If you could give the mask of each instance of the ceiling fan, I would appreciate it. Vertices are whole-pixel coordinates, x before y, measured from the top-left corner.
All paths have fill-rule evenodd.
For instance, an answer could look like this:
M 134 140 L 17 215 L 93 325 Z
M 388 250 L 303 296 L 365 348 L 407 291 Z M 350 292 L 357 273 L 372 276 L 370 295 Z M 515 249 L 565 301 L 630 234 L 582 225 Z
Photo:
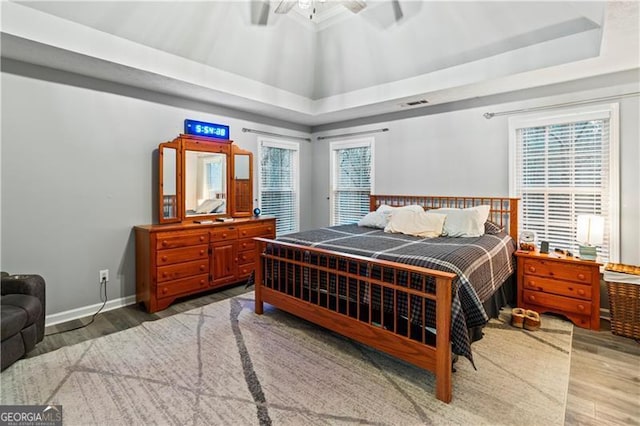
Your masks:
M 278 14 L 286 14 L 297 5 L 304 10 L 309 10 L 309 18 L 312 19 L 316 12 L 316 8 L 318 7 L 318 3 L 323 4 L 327 3 L 327 0 L 280 0 L 274 12 Z M 339 1 L 332 1 L 333 4 L 340 4 L 349 10 L 354 13 L 358 13 L 366 7 L 366 2 L 363 0 L 343 0 Z

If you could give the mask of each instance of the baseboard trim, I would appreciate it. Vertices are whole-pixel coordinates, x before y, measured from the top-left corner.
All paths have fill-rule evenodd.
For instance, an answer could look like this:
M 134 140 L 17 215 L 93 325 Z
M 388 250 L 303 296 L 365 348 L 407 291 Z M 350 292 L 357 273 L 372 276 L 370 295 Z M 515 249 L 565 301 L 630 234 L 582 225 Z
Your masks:
M 45 327 L 51 326 L 73 320 L 93 315 L 99 310 L 103 303 L 98 303 L 96 304 L 73 309 L 54 314 L 47 315 L 45 319 Z M 107 302 L 102 312 L 104 312 L 134 304 L 136 303 L 136 296 L 134 295 L 124 297 L 107 301 Z

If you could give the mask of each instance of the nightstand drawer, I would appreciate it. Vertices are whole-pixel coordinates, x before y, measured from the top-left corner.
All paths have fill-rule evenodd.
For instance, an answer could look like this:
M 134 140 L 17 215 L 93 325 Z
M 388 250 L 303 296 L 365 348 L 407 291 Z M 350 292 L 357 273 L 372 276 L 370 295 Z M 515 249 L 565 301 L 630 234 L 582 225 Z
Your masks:
M 251 251 L 243 251 L 238 253 L 238 264 L 254 263 L 255 261 L 255 250 Z
M 555 295 L 535 291 L 523 290 L 523 299 L 526 304 L 534 304 L 543 307 L 566 312 L 584 315 L 591 315 L 591 302 Z
M 524 289 L 537 291 L 559 295 L 578 298 L 591 301 L 592 292 L 591 286 L 545 278 L 539 277 L 538 276 L 525 274 L 524 277 Z
M 523 273 L 529 275 L 535 275 L 548 278 L 552 278 L 577 282 L 582 283 L 592 283 L 592 269 L 588 266 L 570 264 L 544 260 L 526 259 L 524 262 L 524 269 Z

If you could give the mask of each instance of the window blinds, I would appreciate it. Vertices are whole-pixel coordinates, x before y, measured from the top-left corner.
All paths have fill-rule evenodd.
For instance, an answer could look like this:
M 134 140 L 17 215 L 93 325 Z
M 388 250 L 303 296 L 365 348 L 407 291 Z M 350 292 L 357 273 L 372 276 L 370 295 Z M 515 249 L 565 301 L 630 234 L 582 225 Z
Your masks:
M 363 143 L 332 143 L 333 162 L 332 215 L 332 225 L 355 223 L 369 212 L 369 196 L 371 192 L 372 146 L 371 142 Z
M 276 231 L 277 235 L 298 231 L 298 185 L 297 181 L 298 155 L 297 144 L 288 144 L 263 142 L 260 151 L 260 176 L 259 185 L 261 210 L 264 214 L 276 216 Z
M 521 197 L 520 222 L 522 229 L 535 231 L 539 241 L 548 241 L 551 248 L 564 248 L 578 254 L 578 243 L 576 239 L 577 216 L 581 214 L 594 214 L 604 216 L 605 220 L 604 244 L 598 248 L 600 261 L 607 262 L 610 256 L 610 203 L 610 118 L 594 118 L 578 121 L 577 117 L 569 122 L 559 122 L 516 129 L 516 165 L 515 176 L 516 196 Z

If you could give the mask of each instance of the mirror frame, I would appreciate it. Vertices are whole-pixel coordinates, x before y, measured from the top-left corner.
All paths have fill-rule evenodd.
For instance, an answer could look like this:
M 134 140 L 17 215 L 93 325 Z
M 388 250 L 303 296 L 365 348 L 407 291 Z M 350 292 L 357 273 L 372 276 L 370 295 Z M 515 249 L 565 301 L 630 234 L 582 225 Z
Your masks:
M 243 150 L 234 145 L 231 150 L 231 160 L 230 169 L 232 186 L 230 187 L 230 191 L 233 201 L 231 214 L 235 217 L 248 217 L 253 215 L 253 157 L 250 151 Z M 236 155 L 248 155 L 249 178 L 245 179 L 237 179 L 235 171 L 235 159 Z M 243 202 L 247 205 L 243 206 L 238 205 Z
M 179 161 L 180 153 L 180 144 L 174 141 L 159 144 L 158 153 L 159 164 L 158 173 L 158 187 L 159 185 L 158 196 L 159 210 L 158 219 L 160 223 L 173 223 L 181 221 L 181 217 L 182 207 L 181 203 L 183 199 L 181 191 L 182 191 L 181 161 Z M 175 184 L 176 194 L 176 216 L 168 218 L 164 217 L 164 148 L 173 149 L 176 151 L 175 157 L 175 172 L 176 180 Z
M 181 134 L 171 142 L 167 142 L 159 144 L 159 170 L 158 175 L 159 223 L 191 223 L 204 220 L 214 220 L 218 217 L 247 217 L 252 215 L 253 197 L 253 156 L 252 152 L 240 149 L 234 145 L 232 140 L 224 140 L 192 135 Z M 196 151 L 225 154 L 227 159 L 226 176 L 227 200 L 227 207 L 225 213 L 191 216 L 186 216 L 184 194 L 186 194 L 185 173 L 186 151 Z M 177 218 L 164 218 L 163 213 L 163 175 L 164 157 L 163 148 L 176 148 L 176 176 Z M 249 179 L 236 180 L 233 160 L 235 154 L 249 155 Z M 249 197 L 249 209 L 236 207 L 236 194 L 244 196 L 237 199 Z

